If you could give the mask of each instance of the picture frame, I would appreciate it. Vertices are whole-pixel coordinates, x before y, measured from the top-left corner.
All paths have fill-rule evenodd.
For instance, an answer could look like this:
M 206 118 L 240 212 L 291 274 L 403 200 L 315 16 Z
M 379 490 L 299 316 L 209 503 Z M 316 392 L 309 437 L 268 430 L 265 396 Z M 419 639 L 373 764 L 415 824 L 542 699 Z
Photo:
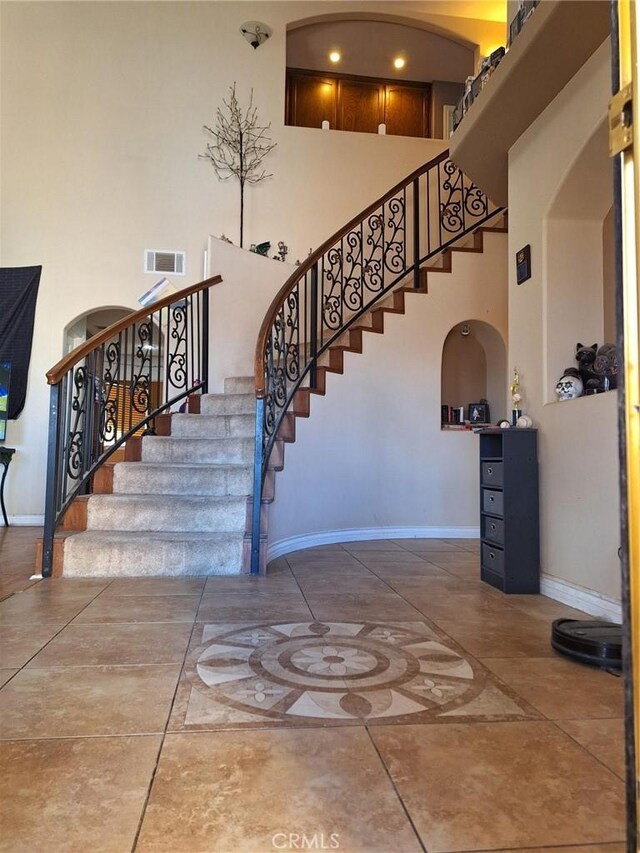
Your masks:
M 0 362 L 0 443 L 6 440 L 6 427 L 8 416 L 8 407 L 11 369 L 11 362 Z
M 468 419 L 471 424 L 480 424 L 489 423 L 489 407 L 487 402 L 468 403 Z

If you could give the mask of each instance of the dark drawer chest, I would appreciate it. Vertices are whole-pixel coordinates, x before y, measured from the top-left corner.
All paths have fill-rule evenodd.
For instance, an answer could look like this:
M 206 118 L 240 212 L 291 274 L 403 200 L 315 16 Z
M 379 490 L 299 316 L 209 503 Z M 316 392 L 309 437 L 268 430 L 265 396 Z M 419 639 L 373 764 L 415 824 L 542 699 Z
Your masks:
M 537 429 L 485 429 L 479 433 L 480 445 L 480 505 L 481 579 L 506 593 L 539 593 L 539 522 L 538 497 Z

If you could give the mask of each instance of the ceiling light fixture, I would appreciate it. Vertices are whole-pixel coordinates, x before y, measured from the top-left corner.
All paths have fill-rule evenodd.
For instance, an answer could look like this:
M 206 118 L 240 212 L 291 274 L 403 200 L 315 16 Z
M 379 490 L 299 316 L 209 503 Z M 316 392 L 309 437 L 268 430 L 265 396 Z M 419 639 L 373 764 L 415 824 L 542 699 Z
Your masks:
M 341 59 L 341 55 L 339 51 L 335 50 L 334 50 L 329 53 L 329 59 L 332 63 L 336 63 L 340 61 Z
M 244 37 L 255 50 L 272 35 L 272 31 L 266 24 L 256 21 L 249 21 L 240 26 L 240 31 Z
M 399 70 L 405 67 L 406 63 L 406 59 L 402 56 L 398 56 L 393 60 L 393 64 L 395 68 Z

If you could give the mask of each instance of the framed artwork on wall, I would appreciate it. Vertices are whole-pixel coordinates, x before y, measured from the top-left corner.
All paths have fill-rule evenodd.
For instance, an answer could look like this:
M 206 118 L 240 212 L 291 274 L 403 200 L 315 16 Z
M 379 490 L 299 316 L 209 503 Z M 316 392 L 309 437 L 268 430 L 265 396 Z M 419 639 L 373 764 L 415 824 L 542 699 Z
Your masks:
M 489 423 L 489 407 L 487 401 L 468 404 L 468 420 L 472 423 Z

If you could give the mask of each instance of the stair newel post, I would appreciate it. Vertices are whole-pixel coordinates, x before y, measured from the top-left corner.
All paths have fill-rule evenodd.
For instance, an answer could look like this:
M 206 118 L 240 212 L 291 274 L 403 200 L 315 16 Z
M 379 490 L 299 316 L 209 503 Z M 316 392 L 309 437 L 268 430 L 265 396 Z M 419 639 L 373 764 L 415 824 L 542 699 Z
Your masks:
M 48 436 L 48 448 L 44 527 L 43 536 L 43 554 L 42 573 L 43 577 L 51 577 L 53 564 L 53 548 L 56 519 L 56 509 L 59 475 L 61 463 L 60 457 L 61 419 L 60 399 L 61 381 L 51 386 L 50 393 L 50 406 Z
M 318 320 L 318 262 L 316 262 L 310 270 L 311 290 L 310 317 L 310 350 L 309 355 L 311 367 L 310 368 L 310 387 L 316 387 L 317 371 Z
M 207 288 L 202 291 L 202 331 L 201 346 L 202 350 L 201 355 L 201 374 L 200 379 L 203 384 L 201 393 L 205 394 L 208 393 L 209 365 L 209 289 Z
M 419 185 L 419 176 L 413 180 L 413 287 L 417 289 L 420 287 L 420 267 L 419 263 L 420 257 L 420 208 Z
M 251 542 L 251 574 L 260 574 L 260 545 L 261 523 L 261 506 L 263 471 L 263 439 L 265 404 L 265 399 L 263 395 L 256 399 L 256 436 L 254 460 L 253 504 L 252 513 Z

